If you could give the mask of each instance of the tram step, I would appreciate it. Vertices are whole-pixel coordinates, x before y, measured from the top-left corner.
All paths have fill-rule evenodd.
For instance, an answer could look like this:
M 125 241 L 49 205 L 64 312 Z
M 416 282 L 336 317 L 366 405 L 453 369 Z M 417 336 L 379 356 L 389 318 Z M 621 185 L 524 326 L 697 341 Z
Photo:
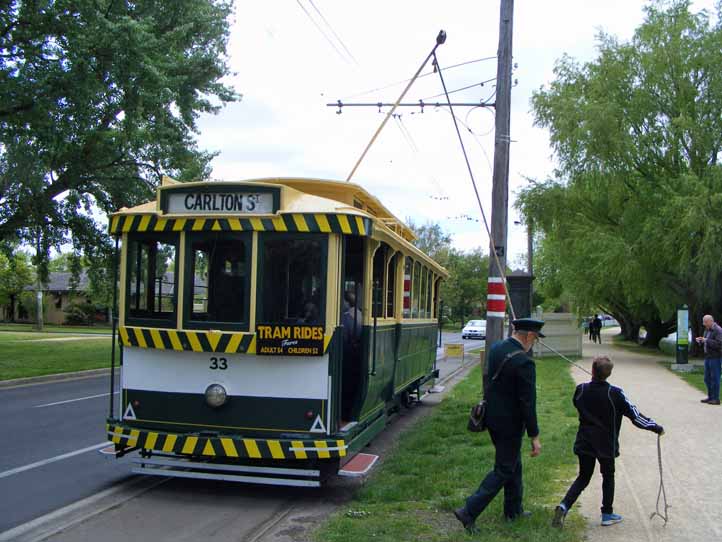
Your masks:
M 223 464 L 198 462 L 180 458 L 157 459 L 153 458 L 137 458 L 132 461 L 137 465 L 131 471 L 135 473 L 147 475 L 186 478 L 219 480 L 235 482 L 282 486 L 315 487 L 320 487 L 320 471 L 316 469 L 302 469 Z
M 342 469 L 338 471 L 338 475 L 344 477 L 358 477 L 363 476 L 368 473 L 380 457 L 377 455 L 362 453 L 357 453 L 351 460 L 346 463 Z

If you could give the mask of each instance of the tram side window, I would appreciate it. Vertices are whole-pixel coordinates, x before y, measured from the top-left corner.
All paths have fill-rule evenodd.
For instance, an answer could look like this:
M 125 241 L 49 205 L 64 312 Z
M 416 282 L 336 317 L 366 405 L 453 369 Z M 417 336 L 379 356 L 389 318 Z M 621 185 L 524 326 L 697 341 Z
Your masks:
M 321 239 L 301 238 L 273 238 L 270 234 L 262 240 L 262 265 L 259 278 L 261 282 L 262 294 L 260 309 L 259 322 L 270 323 L 301 324 L 323 324 L 325 319 L 324 301 L 325 295 L 325 244 Z
M 427 318 L 434 318 L 433 303 L 433 286 L 435 277 L 432 271 L 430 269 L 429 271 L 427 289 Z
M 388 261 L 386 297 L 386 317 L 391 318 L 395 317 L 395 298 L 396 274 L 397 264 L 399 257 L 397 252 Z
M 373 317 L 384 317 L 383 313 L 384 303 L 383 298 L 385 287 L 384 281 L 385 279 L 385 267 L 386 261 L 387 245 L 381 245 L 374 253 L 373 263 L 372 314 Z
M 412 275 L 413 261 L 410 257 L 406 257 L 404 271 L 404 281 L 403 285 L 404 289 L 403 296 L 403 318 L 411 318 L 411 289 Z
M 175 314 L 176 290 L 176 262 L 177 250 L 175 242 L 168 239 L 157 239 L 145 237 L 130 238 L 128 249 L 128 314 L 129 318 L 172 320 Z
M 414 264 L 412 280 L 412 311 L 411 318 L 419 318 L 419 300 L 421 277 L 421 265 L 419 262 L 415 262 Z
M 238 328 L 248 321 L 249 273 L 249 241 L 242 236 L 225 233 L 198 233 L 189 238 L 190 275 L 192 279 L 192 291 L 186 291 L 190 304 L 190 321 L 226 323 Z
M 427 318 L 427 311 L 426 311 L 428 276 L 428 271 L 426 267 L 422 267 L 421 273 L 420 292 L 420 304 L 419 317 L 423 318 Z

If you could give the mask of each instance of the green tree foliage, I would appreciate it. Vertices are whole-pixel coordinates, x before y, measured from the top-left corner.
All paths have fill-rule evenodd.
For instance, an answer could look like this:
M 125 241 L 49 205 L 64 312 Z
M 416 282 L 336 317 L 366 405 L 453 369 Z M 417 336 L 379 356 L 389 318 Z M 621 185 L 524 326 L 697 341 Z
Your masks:
M 546 294 L 567 292 L 582 310 L 599 307 L 615 315 L 630 338 L 644 324 L 652 344 L 674 327 L 673 311 L 678 302 L 690 303 L 695 326 L 705 312 L 722 312 L 722 172 L 719 161 L 722 139 L 722 29 L 719 14 L 713 24 L 706 12 L 691 14 L 689 0 L 653 3 L 647 7 L 645 20 L 628 44 L 602 33 L 598 38 L 598 58 L 583 65 L 566 56 L 557 63 L 554 83 L 534 94 L 532 103 L 537 125 L 548 128 L 559 166 L 556 179 L 533 185 L 522 193 L 519 206 L 543 234 L 537 271 Z
M 110 241 L 91 215 L 94 208 L 106 212 L 148 200 L 163 173 L 185 180 L 207 177 L 211 155 L 197 148 L 194 135 L 199 114 L 215 111 L 238 96 L 219 80 L 229 73 L 226 56 L 231 0 L 176 0 L 172 2 L 96 0 L 8 1 L 0 8 L 0 210 L 0 240 L 21 239 L 37 249 L 36 264 L 43 283 L 47 281 L 47 259 L 51 247 L 70 241 L 89 258 L 99 257 L 101 265 L 108 257 Z
M 446 265 L 452 250 L 451 241 L 451 235 L 443 231 L 440 225 L 429 222 L 420 225 L 415 224 L 411 218 L 407 218 L 408 227 L 413 231 L 416 236 L 414 245 L 442 265 Z
M 34 277 L 30 262 L 30 258 L 26 253 L 19 251 L 4 250 L 0 252 L 0 304 L 6 307 L 7 314 L 0 316 L 4 316 L 10 320 L 14 320 L 15 308 L 25 287 L 32 284 Z

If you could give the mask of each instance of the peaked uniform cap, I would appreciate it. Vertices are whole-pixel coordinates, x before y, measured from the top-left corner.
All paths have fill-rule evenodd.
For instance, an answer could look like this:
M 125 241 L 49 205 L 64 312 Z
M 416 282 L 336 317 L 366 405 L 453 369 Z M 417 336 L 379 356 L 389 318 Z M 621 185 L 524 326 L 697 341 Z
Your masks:
M 512 325 L 516 331 L 528 331 L 537 333 L 540 338 L 544 338 L 545 336 L 541 331 L 542 327 L 544 326 L 545 322 L 541 320 L 530 318 L 521 318 L 512 321 Z

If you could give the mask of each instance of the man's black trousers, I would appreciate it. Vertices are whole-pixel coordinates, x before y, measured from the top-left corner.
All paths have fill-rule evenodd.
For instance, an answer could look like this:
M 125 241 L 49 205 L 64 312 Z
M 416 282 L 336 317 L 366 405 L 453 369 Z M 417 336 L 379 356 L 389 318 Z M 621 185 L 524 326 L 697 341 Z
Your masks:
M 587 455 L 578 455 L 579 463 L 579 475 L 573 483 L 562 501 L 568 511 L 575 502 L 581 493 L 588 485 L 594 472 L 595 464 L 598 461 L 600 465 L 600 471 L 603 477 L 602 490 L 603 495 L 601 512 L 604 514 L 609 514 L 613 513 L 613 505 L 615 486 L 615 462 L 613 458 L 597 458 Z
M 487 474 L 476 492 L 466 500 L 466 512 L 475 519 L 488 505 L 502 488 L 504 489 L 504 515 L 508 518 L 514 518 L 522 512 L 522 504 L 523 490 L 521 452 L 522 433 L 516 436 L 501 435 L 489 429 L 490 436 L 496 452 L 494 469 Z

